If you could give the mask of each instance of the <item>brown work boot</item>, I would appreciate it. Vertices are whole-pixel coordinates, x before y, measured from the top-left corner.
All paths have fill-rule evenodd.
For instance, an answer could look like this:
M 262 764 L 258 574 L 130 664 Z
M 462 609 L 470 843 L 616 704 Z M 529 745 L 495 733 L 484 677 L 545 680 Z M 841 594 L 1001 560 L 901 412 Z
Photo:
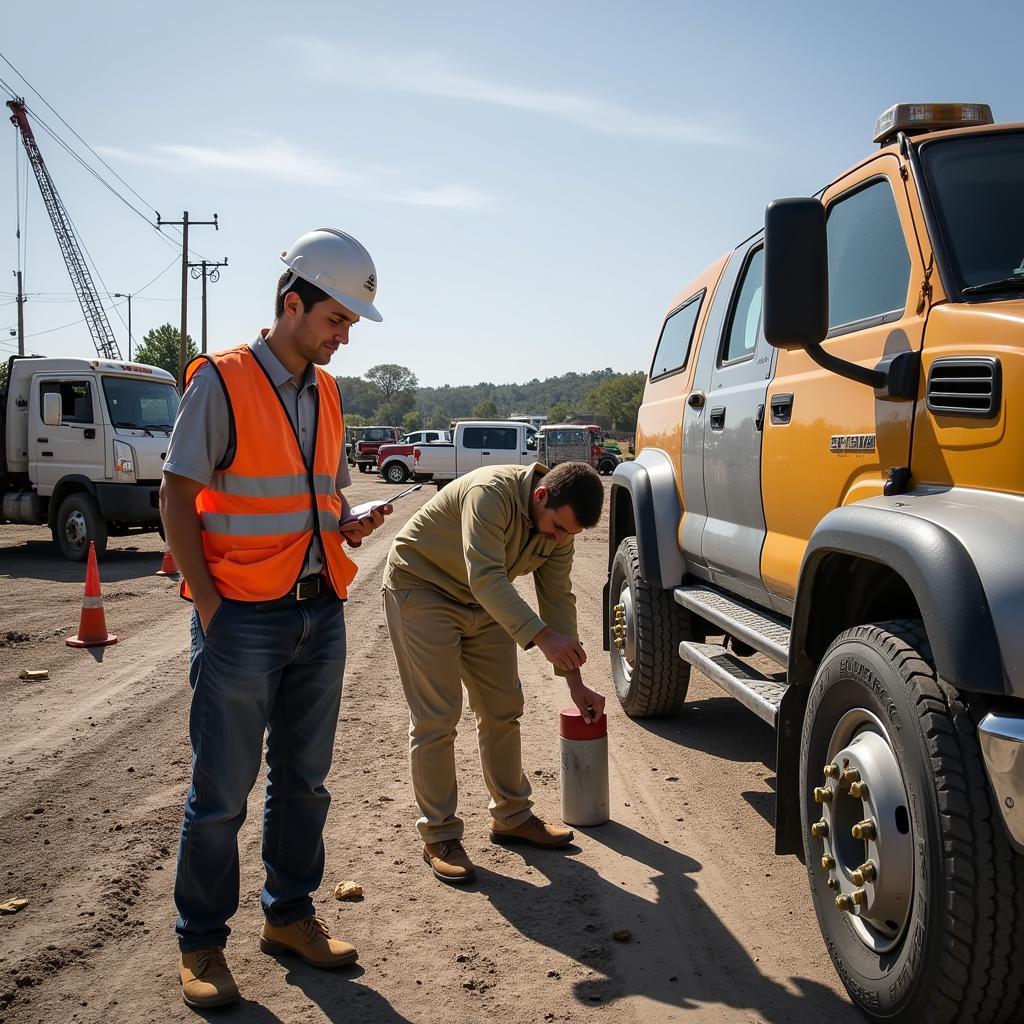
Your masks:
M 217 947 L 190 951 L 182 951 L 179 972 L 184 1002 L 193 1009 L 201 1010 L 225 1005 L 239 1001 L 239 991 L 225 960 L 223 949 Z
M 331 938 L 327 924 L 317 917 L 309 917 L 279 928 L 265 921 L 262 927 L 259 944 L 261 950 L 268 954 L 293 953 L 312 966 L 324 969 L 331 969 L 351 964 L 357 960 L 358 952 L 350 943 Z
M 475 869 L 460 840 L 453 839 L 424 844 L 423 859 L 431 868 L 435 876 L 444 882 L 456 884 L 467 882 L 475 878 Z
M 492 817 L 490 821 L 490 838 L 493 843 L 525 843 L 544 848 L 555 848 L 567 846 L 574 840 L 574 834 L 571 829 L 547 824 L 535 815 L 531 815 L 526 821 L 511 829 L 502 829 Z

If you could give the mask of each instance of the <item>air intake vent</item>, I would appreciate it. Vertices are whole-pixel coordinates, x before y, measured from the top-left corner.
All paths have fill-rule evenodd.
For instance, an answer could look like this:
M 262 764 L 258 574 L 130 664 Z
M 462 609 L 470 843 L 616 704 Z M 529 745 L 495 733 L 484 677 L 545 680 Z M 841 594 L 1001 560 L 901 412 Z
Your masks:
M 984 417 L 995 417 L 999 412 L 1001 401 L 1001 366 L 999 360 L 993 357 L 973 358 L 939 358 L 930 367 L 927 391 L 927 406 L 932 412 L 941 414 Z

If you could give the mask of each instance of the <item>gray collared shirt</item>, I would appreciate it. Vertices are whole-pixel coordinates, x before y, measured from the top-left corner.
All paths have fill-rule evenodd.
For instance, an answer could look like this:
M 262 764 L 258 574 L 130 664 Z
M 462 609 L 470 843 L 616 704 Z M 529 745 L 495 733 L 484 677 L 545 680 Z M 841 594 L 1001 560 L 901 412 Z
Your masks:
M 205 485 L 209 484 L 217 467 L 227 455 L 230 442 L 230 429 L 228 408 L 224 393 L 214 369 L 205 364 L 195 374 L 181 401 L 168 449 L 163 471 L 189 478 Z M 266 343 L 264 330 L 249 346 L 279 393 L 298 437 L 303 455 L 307 462 L 312 457 L 317 385 L 314 367 L 309 364 L 302 379 L 298 380 L 285 368 Z M 319 541 L 314 537 L 302 575 L 319 574 L 323 568 L 323 557 Z M 340 489 L 350 486 L 351 476 L 343 448 L 336 475 L 336 486 Z M 325 400 L 336 400 L 332 394 Z

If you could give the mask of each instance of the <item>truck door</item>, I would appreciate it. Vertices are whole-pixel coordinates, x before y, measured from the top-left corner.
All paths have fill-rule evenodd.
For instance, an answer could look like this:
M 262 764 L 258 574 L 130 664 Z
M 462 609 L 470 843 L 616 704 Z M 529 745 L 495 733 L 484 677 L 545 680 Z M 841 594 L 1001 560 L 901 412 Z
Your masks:
M 813 528 L 830 509 L 881 494 L 891 471 L 909 468 L 914 401 L 882 399 L 869 387 L 817 366 L 804 351 L 780 351 L 769 392 L 764 434 L 764 510 L 767 532 L 762 558 L 762 576 L 777 608 L 791 612 L 802 555 Z M 931 258 L 926 232 L 916 230 L 898 158 L 887 153 L 857 168 L 826 191 L 830 329 L 823 346 L 826 352 L 866 367 L 875 367 L 883 357 L 921 350 L 928 304 L 918 302 Z
M 516 426 L 494 426 L 481 428 L 483 432 L 482 447 L 480 453 L 480 466 L 510 464 L 519 464 L 521 460 L 520 452 L 522 448 L 521 444 L 522 432 L 521 428 Z
M 703 471 L 707 517 L 701 540 L 701 550 L 712 579 L 752 599 L 766 602 L 767 596 L 761 580 L 760 563 L 765 527 L 761 496 L 761 446 L 767 388 L 775 352 L 763 337 L 761 322 L 763 282 L 763 247 L 759 242 L 748 250 L 733 293 L 712 367 L 703 413 Z
M 42 377 L 35 383 L 29 422 L 30 473 L 40 494 L 49 495 L 58 481 L 69 474 L 76 474 L 101 482 L 105 477 L 104 429 L 98 404 L 101 399 L 94 381 L 89 377 L 51 378 Z M 43 394 L 58 393 L 61 398 L 62 421 L 59 426 L 46 426 L 42 419 Z

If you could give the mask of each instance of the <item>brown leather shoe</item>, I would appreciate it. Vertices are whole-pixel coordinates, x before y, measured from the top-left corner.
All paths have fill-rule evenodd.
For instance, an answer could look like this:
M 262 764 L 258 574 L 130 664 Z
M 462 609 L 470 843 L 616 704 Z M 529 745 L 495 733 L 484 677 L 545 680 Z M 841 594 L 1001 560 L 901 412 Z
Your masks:
M 490 819 L 490 840 L 496 843 L 525 843 L 544 848 L 555 848 L 567 846 L 574 841 L 574 834 L 571 829 L 547 824 L 535 815 L 531 815 L 526 821 L 511 829 L 502 829 L 494 819 Z
M 331 937 L 326 923 L 317 917 L 309 917 L 282 927 L 276 927 L 265 921 L 262 927 L 259 944 L 262 951 L 268 954 L 293 953 L 312 966 L 323 969 L 331 969 L 351 964 L 357 960 L 358 952 L 352 944 Z
M 428 843 L 423 846 L 423 861 L 430 865 L 434 875 L 444 882 L 456 884 L 467 882 L 475 878 L 475 868 L 459 840 L 446 840 L 436 843 Z
M 239 1000 L 239 991 L 226 962 L 222 948 L 207 948 L 195 951 L 182 952 L 179 972 L 184 1002 L 193 1009 L 200 1010 L 227 1005 Z

